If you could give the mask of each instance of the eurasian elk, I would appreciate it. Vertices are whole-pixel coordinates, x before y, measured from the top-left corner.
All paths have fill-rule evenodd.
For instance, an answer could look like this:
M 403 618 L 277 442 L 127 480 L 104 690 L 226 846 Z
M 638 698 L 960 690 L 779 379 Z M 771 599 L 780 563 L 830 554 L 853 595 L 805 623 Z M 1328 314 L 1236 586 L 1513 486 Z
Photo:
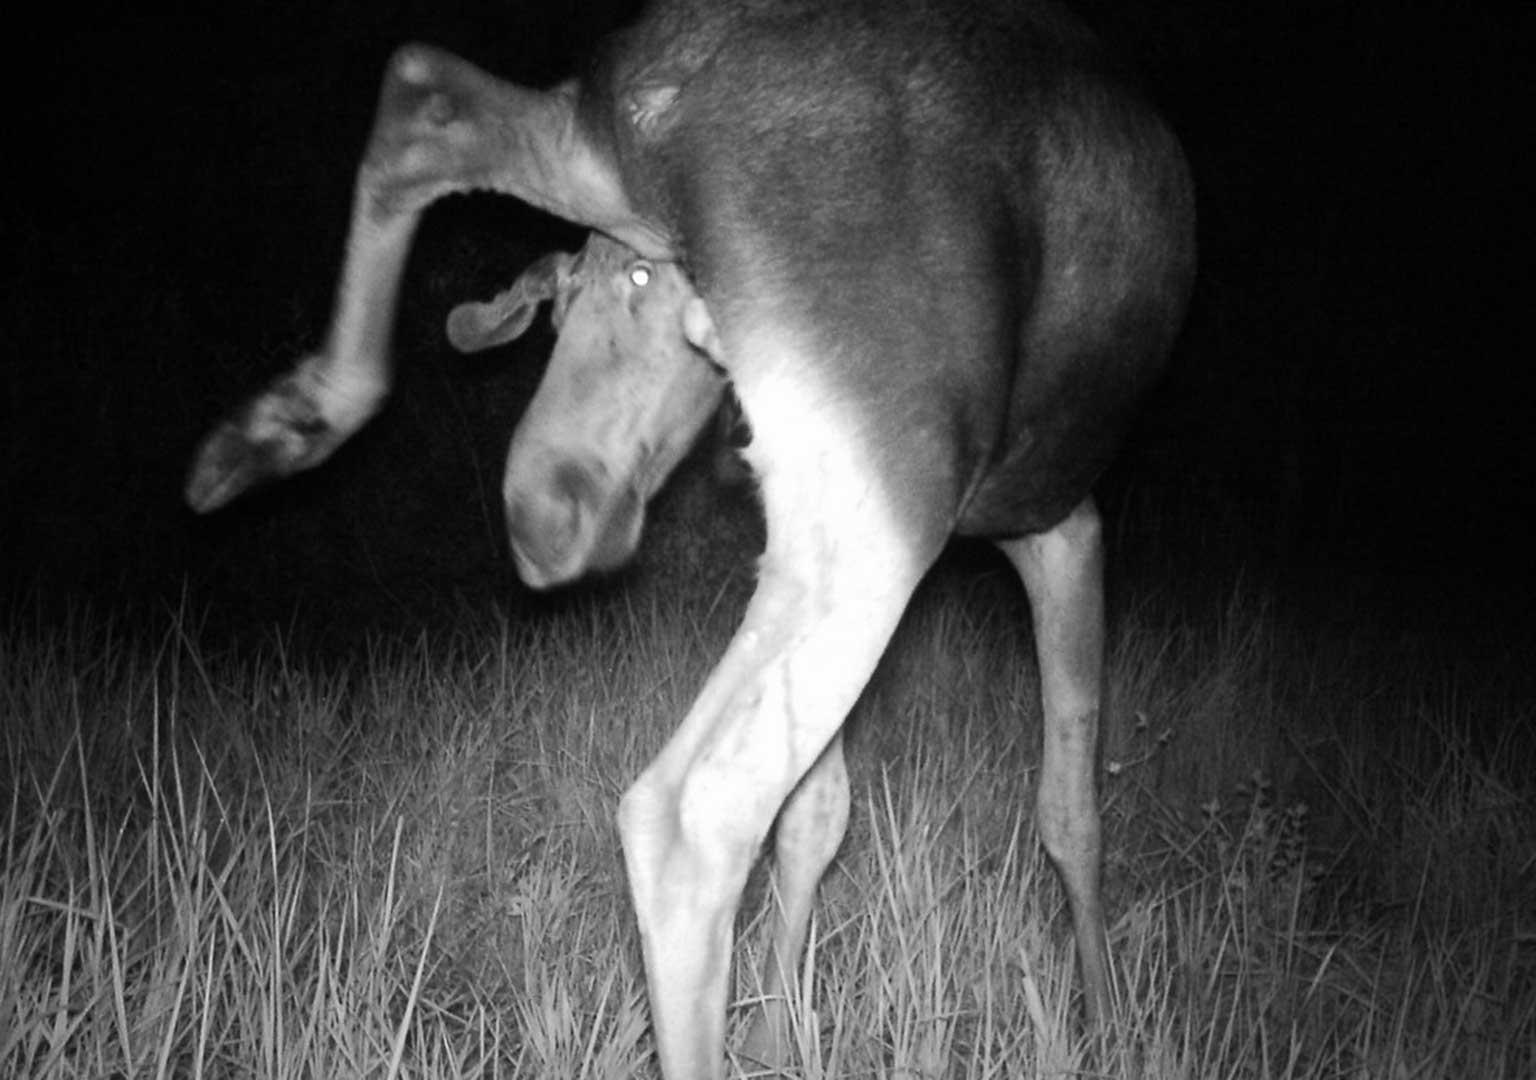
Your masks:
M 680 263 L 697 295 L 683 296 L 668 326 L 727 375 L 753 432 L 745 454 L 757 477 L 768 531 L 757 587 L 741 627 L 668 744 L 622 798 L 618 818 L 642 941 L 660 1062 L 669 1080 L 721 1076 L 732 921 L 748 871 L 775 820 L 776 921 L 765 976 L 771 999 L 754 1023 L 745 1052 L 770 1065 L 788 1057 L 784 992 L 806 933 L 815 886 L 842 840 L 850 801 L 839 730 L 922 577 L 954 533 L 991 538 L 1019 571 L 1031 603 L 1043 701 L 1044 750 L 1037 796 L 1039 832 L 1068 892 L 1089 1020 L 1105 1018 L 1115 1002 L 1099 888 L 1100 830 L 1094 775 L 1102 679 L 1103 626 L 1101 525 L 1089 489 L 1109 460 L 1134 405 L 1165 364 L 1194 274 L 1193 191 L 1177 141 L 1087 30 L 1046 0 L 657 0 L 633 26 L 605 42 L 582 77 L 544 91 L 521 89 L 431 47 L 407 46 L 391 60 L 357 185 L 342 284 L 325 349 L 205 444 L 188 485 L 195 509 L 213 509 L 262 476 L 315 465 L 374 411 L 387 386 L 387 347 L 400 273 L 422 209 L 447 192 L 492 188 L 614 238 L 635 258 Z M 508 516 L 520 572 L 537 586 L 610 565 L 632 551 L 644 502 L 708 412 L 696 402 L 553 454 L 522 425 L 508 455 Z M 657 438 L 673 440 L 637 478 L 606 464 Z M 496 322 L 462 315 L 459 330 Z

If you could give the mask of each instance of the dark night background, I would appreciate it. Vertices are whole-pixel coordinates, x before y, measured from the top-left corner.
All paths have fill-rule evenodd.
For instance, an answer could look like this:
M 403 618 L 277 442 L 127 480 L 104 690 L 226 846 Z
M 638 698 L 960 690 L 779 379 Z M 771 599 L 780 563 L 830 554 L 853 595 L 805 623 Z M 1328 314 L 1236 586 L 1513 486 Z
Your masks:
M 320 340 L 339 266 L 353 179 L 386 56 L 405 39 L 434 41 L 520 82 L 547 83 L 566 73 L 581 46 L 621 19 L 627 5 L 322 0 L 306 6 L 210 6 L 199 16 L 152 17 L 128 4 L 69 12 L 48 29 L 13 30 L 6 74 L 9 197 L 1 214 L 0 595 L 10 609 L 52 616 L 83 600 L 102 610 L 190 610 L 216 623 L 320 620 L 335 626 L 415 626 L 451 610 L 456 598 L 497 595 L 513 610 L 526 602 L 506 555 L 496 494 L 507 437 L 538 376 L 547 330 L 505 356 L 458 359 L 441 336 L 450 305 L 503 286 L 538 253 L 580 235 L 503 199 L 457 198 L 428 215 L 407 277 L 395 346 L 404 363 L 389 409 L 327 467 L 201 521 L 179 503 L 184 470 L 196 440 L 221 414 Z M 1153 4 L 1091 0 L 1088 17 L 1135 65 L 1187 144 L 1200 193 L 1201 280 L 1175 364 L 1102 491 L 1121 579 L 1152 573 L 1219 597 L 1241 580 L 1321 618 L 1392 620 L 1507 650 L 1528 639 L 1536 450 L 1526 374 L 1534 355 L 1520 333 L 1530 293 L 1529 176 L 1532 17 L 1516 9 L 1353 2 L 1258 6 L 1201 0 Z M 694 531 L 748 512 L 745 498 L 729 495 Z

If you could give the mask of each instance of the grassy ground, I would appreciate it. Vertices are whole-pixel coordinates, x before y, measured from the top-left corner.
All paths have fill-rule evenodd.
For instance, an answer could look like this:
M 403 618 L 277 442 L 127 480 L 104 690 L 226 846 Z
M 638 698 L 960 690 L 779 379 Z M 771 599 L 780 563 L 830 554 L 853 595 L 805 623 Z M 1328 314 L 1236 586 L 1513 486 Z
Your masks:
M 666 736 L 729 632 L 737 604 L 663 589 L 595 594 L 526 627 L 484 616 L 460 632 L 373 644 L 325 661 L 203 644 L 191 619 L 171 619 L 156 641 L 88 615 L 45 631 L 13 619 L 0 637 L 4 823 L 0 900 L 0 1075 L 22 1077 L 655 1076 L 635 938 L 612 819 L 618 793 Z M 1038 849 L 1029 810 L 1039 735 L 1034 671 L 1016 590 L 992 580 L 925 591 L 853 721 L 854 823 L 826 884 L 805 966 L 799 1030 L 804 1077 L 1523 1077 L 1536 1070 L 1536 832 L 1529 701 L 1429 650 L 1353 632 L 1302 635 L 1262 604 L 1241 597 L 1198 620 L 1163 614 L 1154 597 L 1128 603 L 1116 622 L 1105 790 L 1112 942 L 1125 1007 L 1100 1046 L 1078 1037 L 1070 941 L 1058 885 Z M 765 892 L 758 872 L 743 907 L 738 958 L 755 954 Z M 750 965 L 739 962 L 732 1025 L 745 1023 L 754 994 Z

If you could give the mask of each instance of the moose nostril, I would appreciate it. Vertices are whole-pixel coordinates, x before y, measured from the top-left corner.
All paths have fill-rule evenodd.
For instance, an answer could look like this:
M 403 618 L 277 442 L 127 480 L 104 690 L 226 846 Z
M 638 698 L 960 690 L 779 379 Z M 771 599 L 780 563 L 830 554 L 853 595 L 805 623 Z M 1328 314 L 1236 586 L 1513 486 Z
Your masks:
M 582 541 L 584 515 L 588 512 L 595 490 L 591 476 L 579 466 L 561 465 L 546 476 L 543 482 L 508 498 L 505 511 L 509 538 L 515 552 L 548 573 L 554 573 L 571 559 Z
M 560 556 L 571 546 L 577 533 L 579 520 L 579 507 L 568 499 L 558 496 L 516 500 L 508 504 L 506 512 L 508 532 L 512 545 L 542 562 Z
M 586 467 L 574 462 L 563 462 L 555 468 L 551 480 L 551 485 L 554 494 L 575 506 L 588 505 L 594 502 L 597 493 L 595 479 Z
M 601 496 L 600 477 L 582 465 L 564 460 L 534 475 L 525 475 L 506 491 L 505 514 L 512 553 L 525 583 L 542 588 L 568 581 L 586 571 Z

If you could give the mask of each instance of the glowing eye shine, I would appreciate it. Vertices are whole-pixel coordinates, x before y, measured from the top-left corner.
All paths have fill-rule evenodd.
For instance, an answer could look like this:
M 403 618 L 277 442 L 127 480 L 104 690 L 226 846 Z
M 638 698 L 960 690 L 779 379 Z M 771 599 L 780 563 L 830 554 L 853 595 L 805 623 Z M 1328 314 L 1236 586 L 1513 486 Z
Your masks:
M 649 283 L 652 273 L 651 269 L 648 265 L 642 264 L 637 264 L 630 269 L 629 276 L 632 284 L 638 287 L 645 287 Z

